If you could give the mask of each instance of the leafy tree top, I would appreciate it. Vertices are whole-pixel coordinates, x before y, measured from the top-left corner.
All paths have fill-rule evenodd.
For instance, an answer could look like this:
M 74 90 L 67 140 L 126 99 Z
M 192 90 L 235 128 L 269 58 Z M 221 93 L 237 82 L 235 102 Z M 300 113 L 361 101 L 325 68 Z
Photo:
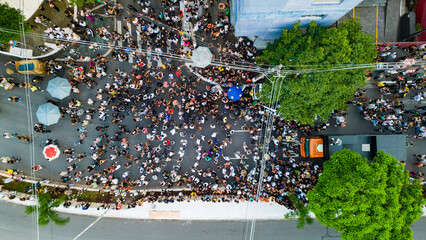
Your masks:
M 14 8 L 11 7 L 4 3 L 0 3 L 0 28 L 15 30 L 22 31 L 21 23 L 23 19 L 25 19 L 23 15 L 21 10 Z M 21 34 L 15 33 L 10 33 L 2 31 L 0 31 L 0 43 L 7 43 L 11 40 L 19 40 Z M 24 28 L 25 32 L 26 32 L 30 31 L 30 27 L 29 24 L 24 21 Z
M 343 239 L 412 239 L 412 232 L 410 227 L 422 214 L 422 191 L 418 182 L 409 178 L 409 174 L 401 163 L 392 156 L 380 150 L 371 162 L 350 150 L 345 149 L 340 152 L 334 154 L 330 159 L 324 163 L 323 172 L 320 176 L 314 190 L 310 191 L 308 195 L 310 209 L 314 212 L 318 221 L 323 224 L 333 228 L 340 233 Z
M 283 81 L 281 90 L 280 105 L 278 109 L 279 114 L 288 120 L 296 120 L 302 124 L 313 124 L 315 120 L 326 120 L 330 116 L 330 112 L 337 109 L 342 110 L 346 108 L 346 102 L 351 99 L 356 88 L 366 84 L 365 69 L 353 69 L 341 71 L 326 71 L 341 64 L 365 64 L 372 63 L 377 54 L 376 48 L 372 41 L 373 37 L 360 31 L 362 27 L 358 19 L 352 19 L 334 28 L 325 28 L 318 26 L 315 22 L 311 22 L 304 34 L 299 27 L 300 23 L 295 24 L 292 29 L 285 29 L 279 39 L 268 45 L 256 61 L 261 64 L 283 65 L 285 69 L 301 69 L 306 68 L 319 70 L 317 72 L 288 76 Z M 267 103 L 271 101 L 272 82 L 266 82 L 262 91 L 261 100 Z
M 357 18 L 346 21 L 340 24 L 335 28 L 324 28 L 318 25 L 314 21 L 310 23 L 304 34 L 300 28 L 300 22 L 295 24 L 292 29 L 284 29 L 280 38 L 267 46 L 267 47 L 258 58 L 257 62 L 261 64 L 264 63 L 275 65 L 281 64 L 285 66 L 290 65 L 317 65 L 326 66 L 334 64 L 367 63 L 371 63 L 376 56 L 376 49 L 372 41 L 372 36 L 361 31 L 362 27 Z

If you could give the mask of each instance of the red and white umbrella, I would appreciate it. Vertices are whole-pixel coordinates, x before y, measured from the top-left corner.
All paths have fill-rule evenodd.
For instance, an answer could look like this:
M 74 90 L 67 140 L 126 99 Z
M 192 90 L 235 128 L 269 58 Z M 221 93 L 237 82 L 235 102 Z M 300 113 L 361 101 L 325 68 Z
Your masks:
M 416 63 L 415 59 L 411 58 L 407 58 L 407 60 L 406 58 L 402 64 L 402 68 L 406 68 L 410 67 L 414 64 Z
M 50 160 L 53 160 L 59 157 L 60 153 L 60 152 L 59 148 L 55 145 L 51 145 L 53 144 L 46 146 L 43 151 L 43 153 L 44 157 Z

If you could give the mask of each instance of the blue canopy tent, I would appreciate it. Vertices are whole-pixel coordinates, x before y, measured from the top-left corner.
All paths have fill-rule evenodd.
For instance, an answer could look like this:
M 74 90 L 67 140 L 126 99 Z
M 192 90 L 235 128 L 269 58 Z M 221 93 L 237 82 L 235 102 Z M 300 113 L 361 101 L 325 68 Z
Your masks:
M 48 126 L 52 125 L 58 122 L 60 118 L 61 115 L 58 107 L 55 105 L 51 103 L 47 103 L 40 106 L 39 107 L 36 113 L 36 115 L 39 121 L 40 122 Z
M 243 92 L 241 88 L 239 86 L 235 85 L 233 86 L 228 90 L 227 95 L 230 100 L 237 101 L 243 96 Z
M 71 88 L 72 88 L 70 84 L 67 79 L 59 77 L 55 77 L 54 79 L 50 80 L 47 87 L 47 91 L 51 94 L 51 96 L 55 98 L 62 99 L 70 95 Z

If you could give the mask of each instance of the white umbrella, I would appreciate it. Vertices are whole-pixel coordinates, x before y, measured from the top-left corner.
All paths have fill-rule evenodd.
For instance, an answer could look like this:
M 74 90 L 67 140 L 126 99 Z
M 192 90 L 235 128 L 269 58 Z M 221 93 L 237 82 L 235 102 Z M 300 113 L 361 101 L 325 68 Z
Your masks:
M 203 68 L 209 65 L 212 61 L 212 54 L 208 48 L 206 47 L 198 47 L 198 48 L 194 50 L 192 54 L 192 58 L 193 64 L 197 67 Z
M 55 98 L 62 99 L 70 95 L 70 94 L 72 87 L 66 78 L 57 77 L 49 81 L 48 85 L 46 90 L 51 94 L 51 96 Z
M 58 107 L 55 105 L 51 103 L 47 103 L 42 105 L 37 109 L 36 115 L 39 121 L 40 122 L 48 126 L 49 126 L 58 122 L 61 115 Z

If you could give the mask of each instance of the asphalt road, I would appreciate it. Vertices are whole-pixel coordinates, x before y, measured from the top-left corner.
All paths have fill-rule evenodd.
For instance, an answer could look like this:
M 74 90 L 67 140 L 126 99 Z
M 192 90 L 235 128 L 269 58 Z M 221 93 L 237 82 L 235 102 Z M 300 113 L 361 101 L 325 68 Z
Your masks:
M 42 149 L 47 138 L 57 139 L 61 149 L 74 148 L 76 153 L 86 152 L 88 157 L 82 161 L 77 163 L 79 171 L 85 170 L 92 161 L 89 156 L 91 151 L 90 146 L 95 138 L 101 135 L 93 129 L 99 125 L 109 125 L 108 135 L 113 135 L 117 130 L 116 124 L 112 124 L 110 116 L 106 122 L 99 122 L 96 113 L 92 122 L 87 128 L 88 136 L 82 145 L 74 146 L 73 141 L 77 139 L 78 134 L 77 130 L 80 124 L 74 126 L 70 124 L 70 117 L 67 115 L 56 124 L 50 127 L 52 133 L 45 134 L 35 133 L 34 138 L 35 147 L 34 154 L 36 163 L 47 168 L 36 173 L 38 177 L 60 180 L 58 173 L 62 171 L 70 164 L 66 162 L 64 154 L 53 162 L 47 162 L 42 155 Z M 12 91 L 6 91 L 0 88 L 0 133 L 17 133 L 21 135 L 29 135 L 27 107 L 24 103 L 27 99 L 23 88 L 15 87 Z M 0 168 L 17 168 L 29 174 L 31 166 L 29 159 L 32 150 L 27 143 L 14 139 L 6 139 L 0 138 L 0 155 L 21 158 L 22 162 L 12 165 L 0 163 Z M 334 128 L 332 120 L 325 134 L 352 134 L 369 133 L 378 134 L 373 129 L 372 124 L 362 119 L 359 115 L 359 110 L 350 104 L 348 111 L 348 126 L 344 128 Z M 68 97 L 60 101 L 60 106 L 67 106 L 69 101 L 74 98 L 83 101 L 89 98 L 95 98 L 97 88 L 103 88 L 107 78 L 100 80 L 94 78 L 98 85 L 88 91 L 85 86 L 78 86 L 82 93 L 77 94 L 73 93 Z M 236 133 L 233 137 L 233 143 L 224 149 L 224 154 L 233 157 L 235 151 L 243 151 L 242 142 L 250 143 L 249 133 Z M 39 105 L 46 103 L 52 97 L 45 91 L 38 91 L 31 94 L 31 104 L 30 115 L 33 119 L 34 123 L 38 122 L 35 113 Z M 181 173 L 186 172 L 191 173 L 190 168 L 193 164 L 196 155 L 194 150 L 195 140 L 188 139 L 188 144 L 182 167 Z M 131 64 L 127 62 L 121 62 L 109 59 L 107 73 L 114 73 L 117 68 L 130 72 Z M 412 160 L 413 153 L 426 154 L 423 141 L 414 141 L 415 145 L 407 151 L 408 159 Z M 137 136 L 129 135 L 130 149 L 130 154 L 136 156 L 133 146 L 137 143 L 145 142 L 146 138 L 142 133 Z M 178 134 L 170 138 L 178 143 L 174 146 L 175 156 L 165 169 L 170 171 L 173 165 L 177 164 L 175 160 L 180 146 Z M 146 121 L 139 124 L 134 123 L 131 116 L 126 116 L 123 122 L 130 131 L 138 125 L 144 127 L 148 125 Z M 198 139 L 201 135 L 205 135 L 207 140 L 213 131 L 208 126 L 216 120 L 210 119 L 205 125 L 203 132 L 195 131 Z M 6 101 L 8 96 L 23 96 L 23 103 L 15 103 Z M 210 168 L 216 168 L 213 161 L 207 162 L 201 160 L 199 168 L 205 169 Z M 55 76 L 46 76 L 43 82 L 35 85 L 42 90 L 46 89 L 47 82 Z M 138 166 L 133 165 L 129 170 L 132 178 L 139 178 Z M 381 98 L 376 90 L 369 88 L 368 95 L 372 98 Z M 18 83 L 24 81 L 24 76 L 13 75 L 14 81 Z M 205 91 L 206 83 L 201 83 L 196 85 L 199 92 Z M 65 69 L 56 74 L 61 77 L 69 77 Z M 12 59 L 5 57 L 0 59 L 0 66 Z M 116 172 L 116 176 L 121 176 L 127 169 L 123 168 Z M 244 121 L 232 127 L 236 130 L 239 130 Z M 4 66 L 0 70 L 0 75 L 7 75 Z M 215 130 L 222 136 L 224 132 L 218 126 Z M 54 57 L 61 57 L 67 53 L 63 51 Z M 122 4 L 132 4 L 131 0 L 125 0 Z M 109 161 L 101 167 L 105 168 L 112 163 Z M 413 169 L 409 161 L 406 168 Z M 159 7 L 159 1 L 155 1 L 155 7 Z M 87 110 L 89 106 L 85 104 L 82 109 Z M 151 183 L 149 187 L 159 186 L 157 184 Z M 92 51 L 84 53 L 95 55 Z M 247 163 L 254 165 L 253 160 Z M 166 77 L 170 72 L 165 72 Z M 224 164 L 222 159 L 219 164 Z M 110 150 L 105 156 L 109 156 Z M 100 104 L 98 100 L 96 107 Z M 8 67 L 13 68 L 10 64 Z
M 129 220 L 106 218 L 102 218 L 90 229 L 81 235 L 79 239 L 90 240 L 121 239 L 146 239 L 155 240 L 172 239 L 176 240 L 199 239 L 207 240 L 212 239 L 241 240 L 247 239 L 250 232 L 251 221 L 246 222 L 242 221 L 178 221 L 152 220 L 148 221 L 136 220 Z M 305 230 L 298 230 L 294 221 L 284 221 L 256 221 L 254 239 L 268 240 L 279 239 L 308 240 L 316 240 L 326 233 L 326 228 L 317 223 L 306 227 Z M 24 206 L 2 202 L 0 205 L 0 239 L 19 240 L 25 239 L 27 240 L 34 239 L 34 230 L 32 217 L 24 214 Z M 68 240 L 73 239 L 95 220 L 96 218 L 77 215 L 71 215 L 71 221 L 66 227 L 60 227 L 51 224 L 45 227 L 40 227 L 40 239 Z M 336 232 L 330 230 L 330 235 L 336 235 Z
M 34 132 L 34 150 L 35 162 L 47 168 L 37 172 L 36 176 L 60 181 L 59 173 L 71 164 L 66 162 L 66 155 L 61 154 L 59 158 L 52 162 L 48 162 L 43 156 L 42 152 L 46 139 L 56 139 L 61 150 L 72 148 L 76 151 L 74 157 L 79 153 L 86 153 L 87 157 L 82 162 L 76 162 L 79 171 L 85 170 L 93 161 L 90 157 L 90 146 L 95 138 L 102 135 L 95 130 L 95 126 L 104 125 L 111 127 L 105 133 L 112 137 L 118 130 L 118 124 L 111 123 L 111 116 L 104 122 L 98 121 L 98 113 L 96 113 L 87 128 L 87 135 L 83 144 L 75 146 L 73 142 L 79 137 L 77 131 L 81 124 L 71 125 L 69 115 L 65 115 L 57 123 L 47 128 L 53 131 L 45 134 Z M 9 91 L 0 88 L 0 116 L 1 122 L 0 133 L 16 133 L 20 135 L 30 135 L 28 124 L 27 106 L 25 102 L 27 98 L 24 88 L 16 87 Z M 8 168 L 16 168 L 23 170 L 25 174 L 29 174 L 31 166 L 29 159 L 32 150 L 27 142 L 22 142 L 15 138 L 9 139 L 0 138 L 0 155 L 21 158 L 23 161 L 13 165 L 0 163 L 3 169 Z M 186 130 L 189 134 L 193 131 L 197 136 L 193 139 L 186 137 L 188 144 L 182 164 L 182 172 L 189 172 L 195 160 L 196 155 L 195 148 L 197 139 L 204 135 L 206 139 L 204 146 L 214 131 L 218 132 L 218 139 L 224 140 L 225 132 L 216 124 L 216 129 L 210 129 L 209 125 L 217 120 L 210 118 L 205 124 L 202 132 L 198 130 Z M 34 124 L 39 122 L 35 113 L 39 105 L 46 103 L 49 99 L 53 99 L 47 91 L 40 91 L 46 89 L 48 81 L 56 76 L 45 76 L 42 83 L 34 84 L 41 90 L 31 94 L 30 112 Z M 87 110 L 90 106 L 85 102 L 89 98 L 95 99 L 96 89 L 103 88 L 107 79 L 97 80 L 98 85 L 89 90 L 83 85 L 78 86 L 82 93 L 77 94 L 73 93 L 68 97 L 59 101 L 59 106 L 68 106 L 68 102 L 72 99 L 78 99 L 84 103 L 82 109 Z M 248 132 L 237 132 L 233 138 L 233 143 L 224 149 L 224 154 L 233 158 L 236 151 L 243 152 L 243 142 L 250 144 Z M 167 131 L 170 140 L 177 142 L 171 149 L 176 153 L 165 169 L 169 171 L 177 164 L 176 160 L 178 156 L 179 147 L 181 147 L 179 133 L 183 130 L 178 130 L 174 137 Z M 145 135 L 141 133 L 136 136 L 128 135 L 130 145 L 129 149 L 130 155 L 139 156 L 134 149 L 134 144 L 147 142 Z M 139 123 L 135 123 L 132 116 L 125 115 L 123 123 L 131 132 L 136 126 L 146 127 L 152 122 L 145 120 Z M 107 73 L 114 73 L 116 68 L 130 71 L 131 64 L 124 62 L 118 62 L 111 59 Z M 135 164 L 129 169 L 122 168 L 115 174 L 120 177 L 125 171 L 130 170 L 130 177 L 139 178 L 140 174 L 138 170 L 141 164 Z M 201 160 L 199 168 L 205 169 L 209 168 L 216 169 L 216 165 L 212 161 L 208 162 Z M 24 82 L 24 75 L 12 75 L 13 81 L 19 83 Z M 6 99 L 10 96 L 23 97 L 22 102 L 10 102 Z M 56 75 L 66 78 L 70 77 L 62 70 Z M 240 130 L 244 121 L 234 126 L 235 130 Z M 205 84 L 198 84 L 200 93 L 205 88 Z M 0 66 L 11 59 L 2 58 L 0 62 Z M 148 186 L 153 187 L 159 186 L 158 182 L 153 182 Z M 101 167 L 106 168 L 113 162 L 108 161 Z M 6 76 L 5 69 L 0 69 L 0 75 Z M 105 156 L 109 159 L 110 149 Z M 95 108 L 99 105 L 100 101 L 96 101 Z M 225 163 L 221 157 L 220 164 Z M 183 122 L 177 119 L 177 123 Z M 237 163 L 240 160 L 232 160 Z M 249 162 L 252 166 L 255 162 Z
M 66 156 L 62 154 L 59 158 L 52 162 L 48 162 L 43 156 L 42 151 L 47 139 L 56 139 L 61 150 L 72 148 L 76 151 L 74 157 L 79 153 L 86 153 L 87 157 L 80 162 L 76 162 L 78 171 L 84 171 L 94 161 L 90 158 L 92 141 L 101 135 L 95 130 L 95 126 L 106 125 L 110 127 L 105 133 L 112 137 L 118 130 L 117 124 L 111 123 L 111 116 L 104 122 L 98 121 L 98 113 L 94 113 L 91 122 L 87 127 L 87 135 L 83 144 L 75 146 L 73 141 L 79 138 L 77 130 L 82 124 L 70 125 L 70 118 L 67 114 L 56 124 L 49 127 L 51 133 L 43 134 L 34 132 L 34 149 L 30 148 L 28 143 L 13 139 L 0 138 L 0 155 L 19 158 L 23 160 L 13 165 L 0 163 L 1 169 L 12 168 L 23 170 L 25 174 L 29 175 L 31 168 L 30 155 L 34 154 L 36 164 L 42 165 L 46 168 L 36 172 L 36 177 L 52 179 L 56 181 L 60 181 L 59 173 L 71 164 L 66 162 Z M 35 112 L 40 105 L 45 103 L 52 98 L 46 90 L 48 81 L 56 76 L 45 76 L 43 82 L 35 84 L 40 90 L 31 94 L 30 107 L 24 103 L 28 99 L 23 88 L 16 87 L 10 91 L 0 90 L 0 133 L 16 133 L 20 135 L 31 135 L 28 127 L 29 115 L 33 120 L 33 124 L 38 122 Z M 190 168 L 194 165 L 196 154 L 195 149 L 196 139 L 206 135 L 206 143 L 213 131 L 218 132 L 218 139 L 223 140 L 226 133 L 217 126 L 214 130 L 208 127 L 211 123 L 215 123 L 216 119 L 209 118 L 205 123 L 203 132 L 196 130 L 186 130 L 189 134 L 193 131 L 197 136 L 193 139 L 186 137 L 188 143 L 184 158 L 181 164 L 182 169 L 179 174 L 186 172 L 192 174 Z M 88 98 L 95 99 L 97 89 L 104 88 L 106 82 L 113 82 L 105 78 L 101 79 L 91 78 L 97 82 L 96 86 L 89 90 L 82 84 L 78 86 L 81 93 L 73 93 L 65 99 L 58 101 L 60 106 L 68 106 L 70 99 L 77 99 L 83 102 L 82 109 L 86 110 L 90 107 L 86 102 Z M 251 148 L 249 134 L 245 132 L 237 132 L 233 138 L 233 143 L 224 149 L 224 155 L 234 158 L 234 152 L 238 151 L 243 152 L 243 142 L 247 142 Z M 108 65 L 107 74 L 115 74 L 115 69 L 121 69 L 129 73 L 132 65 L 128 62 L 113 61 L 110 54 L 108 57 Z M 176 162 L 180 145 L 179 129 L 174 137 L 167 132 L 170 140 L 177 142 L 171 149 L 176 153 L 164 169 L 170 172 Z M 135 156 L 139 155 L 134 149 L 134 144 L 147 142 L 145 135 L 141 133 L 137 136 L 129 135 L 129 154 Z M 125 115 L 123 123 L 131 132 L 136 126 L 146 127 L 152 122 L 148 119 L 135 124 L 132 116 Z M 123 168 L 113 174 L 120 178 L 125 171 L 130 170 L 129 176 L 133 179 L 138 179 L 140 175 L 139 170 L 140 164 L 134 164 L 130 169 Z M 204 169 L 217 169 L 213 161 L 208 162 L 201 160 L 198 168 Z M 89 55 L 95 57 L 98 52 L 93 52 L 83 45 L 78 51 L 84 56 Z M 22 103 L 7 102 L 9 96 L 23 97 Z M 12 75 L 14 83 L 24 83 L 24 75 Z M 56 73 L 57 76 L 70 79 L 65 66 L 63 70 Z M 203 81 L 195 87 L 201 93 L 206 91 L 206 85 Z M 21 59 L 5 57 L 0 59 L 0 66 L 11 60 L 17 61 Z M 67 51 L 62 51 L 51 58 L 60 58 L 69 55 Z M 148 187 L 153 188 L 160 187 L 159 182 L 152 180 Z M 110 167 L 112 161 L 106 161 L 100 170 Z M 4 68 L 0 68 L 0 76 L 8 76 Z M 240 130 L 243 122 L 232 127 L 236 130 Z M 151 93 L 156 87 L 157 81 L 153 81 Z M 133 1 L 119 1 L 124 5 L 129 4 Z M 182 122 L 177 119 L 177 112 L 174 117 L 178 125 Z M 104 158 L 108 158 L 112 151 L 108 150 Z M 98 100 L 93 107 L 97 109 L 100 103 Z M 184 67 L 183 74 L 191 76 Z M 236 166 L 239 160 L 235 159 L 231 162 Z M 106 26 L 111 25 L 108 20 L 102 24 Z M 77 64 L 87 69 L 88 64 Z M 247 163 L 254 167 L 254 161 L 248 161 Z M 164 76 L 168 76 L 171 72 L 164 71 Z M 183 64 L 173 62 L 176 67 Z M 222 157 L 218 164 L 224 164 Z M 103 54 L 109 49 L 101 49 Z M 158 181 L 163 179 L 160 173 Z M 157 1 L 156 6 L 160 6 L 160 1 Z M 8 65 L 9 68 L 14 69 L 13 65 Z M 151 146 L 158 145 L 155 141 Z M 123 160 L 119 156 L 116 160 Z M 149 181 L 153 173 L 148 176 Z M 89 175 L 86 171 L 83 176 Z M 112 25 L 108 29 L 112 31 Z M 131 34 L 135 34 L 134 28 Z M 85 184 L 82 180 L 79 184 Z M 108 114 L 112 114 L 111 109 Z M 207 144 L 203 144 L 205 149 Z M 120 161 L 123 166 L 124 162 Z M 223 174 L 218 171 L 219 175 Z
M 212 239 L 241 240 L 249 239 L 251 221 L 180 221 L 158 220 L 132 220 L 124 219 L 102 218 L 78 238 L 82 240 L 129 239 L 156 240 L 171 239 L 178 240 L 197 239 L 208 240 Z M 296 221 L 281 220 L 283 221 L 256 221 L 254 235 L 254 239 L 263 240 L 287 239 L 292 240 L 307 240 L 340 239 L 340 237 L 331 237 L 339 234 L 332 229 L 329 229 L 327 238 L 327 228 L 316 221 L 311 225 L 307 225 L 303 230 L 296 229 Z M 0 207 L 0 239 L 17 240 L 27 240 L 36 239 L 34 233 L 33 220 L 32 216 L 24 215 L 24 206 L 6 202 L 1 202 Z M 91 224 L 97 218 L 78 215 L 68 215 L 64 214 L 64 216 L 70 216 L 71 220 L 69 224 L 63 227 L 50 224 L 44 227 L 40 227 L 40 239 L 69 240 L 73 239 Z M 415 240 L 425 239 L 426 231 L 424 227 L 426 223 L 426 218 L 421 218 L 412 227 Z

